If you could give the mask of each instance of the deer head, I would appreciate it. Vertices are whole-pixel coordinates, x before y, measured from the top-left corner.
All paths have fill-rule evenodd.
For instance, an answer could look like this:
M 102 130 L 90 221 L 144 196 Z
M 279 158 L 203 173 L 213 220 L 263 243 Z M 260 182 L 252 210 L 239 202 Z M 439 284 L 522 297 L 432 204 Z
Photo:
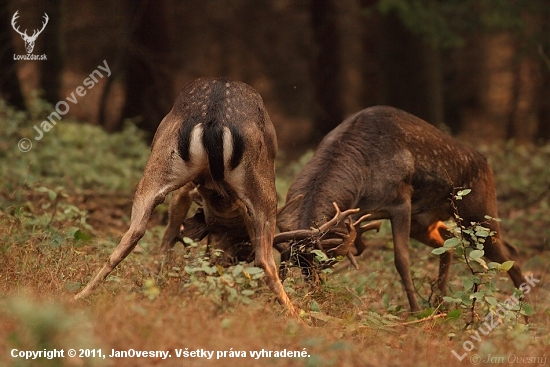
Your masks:
M 19 31 L 19 26 L 16 26 L 16 20 L 18 17 L 18 11 L 16 11 L 12 18 L 11 24 L 14 30 L 19 34 L 20 34 L 25 43 L 25 48 L 27 53 L 32 53 L 34 48 L 36 39 L 41 33 L 47 25 L 49 19 L 46 13 L 43 14 L 44 21 L 40 30 L 34 30 L 31 36 L 27 35 L 27 29 L 23 32 Z
M 355 268 L 359 268 L 354 256 L 361 253 L 364 247 L 358 244 L 361 240 L 361 235 L 368 231 L 379 230 L 381 225 L 380 221 L 363 222 L 371 218 L 369 213 L 354 221 L 350 216 L 359 212 L 360 208 L 349 209 L 342 212 L 336 202 L 332 202 L 335 212 L 334 217 L 326 222 L 312 229 L 301 229 L 285 231 L 275 235 L 274 240 L 274 246 L 281 254 L 281 258 L 293 265 L 299 265 L 306 274 L 311 273 L 303 267 L 312 267 L 313 261 L 312 250 L 319 250 L 325 252 L 328 257 L 346 256 Z M 303 199 L 303 195 L 298 195 L 279 210 L 278 221 L 292 220 L 292 211 L 300 205 Z M 320 268 L 330 267 L 334 263 L 329 261 L 321 264 Z

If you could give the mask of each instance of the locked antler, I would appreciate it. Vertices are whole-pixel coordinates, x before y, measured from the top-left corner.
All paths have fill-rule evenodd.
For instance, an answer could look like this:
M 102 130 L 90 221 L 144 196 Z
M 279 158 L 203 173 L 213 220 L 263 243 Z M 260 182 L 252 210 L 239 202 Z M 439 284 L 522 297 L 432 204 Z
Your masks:
M 380 228 L 381 223 L 379 221 L 371 222 L 361 225 L 361 223 L 367 220 L 371 215 L 367 214 L 355 221 L 349 216 L 356 213 L 361 209 L 349 209 L 342 212 L 334 201 L 333 205 L 336 211 L 336 213 L 333 218 L 317 228 L 306 230 L 298 230 L 283 232 L 275 235 L 274 242 L 274 246 L 279 252 L 283 253 L 289 250 L 290 243 L 307 240 L 312 242 L 315 248 L 321 250 L 334 256 L 346 256 L 355 268 L 359 268 L 353 255 L 358 255 L 363 252 L 365 246 L 360 238 L 364 232 Z

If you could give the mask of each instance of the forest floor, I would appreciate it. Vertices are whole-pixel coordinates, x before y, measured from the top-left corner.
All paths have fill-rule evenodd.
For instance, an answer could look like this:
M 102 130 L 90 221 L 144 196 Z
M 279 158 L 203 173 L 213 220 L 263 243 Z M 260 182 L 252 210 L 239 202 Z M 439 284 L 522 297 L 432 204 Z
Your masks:
M 226 269 L 209 266 L 200 246 L 176 246 L 172 258 L 161 267 L 157 254 L 168 205 L 159 205 L 139 246 L 88 299 L 72 302 L 72 298 L 104 263 L 128 227 L 133 190 L 149 152 L 139 133 L 130 127 L 118 134 L 108 135 L 93 126 L 62 122 L 24 154 L 17 149 L 18 140 L 33 135 L 32 126 L 46 107 L 38 105 L 33 118 L 4 107 L 0 108 L 0 122 L 4 127 L 0 137 L 0 366 L 386 366 L 545 365 L 550 349 L 550 225 L 550 146 L 534 147 L 498 143 L 482 149 L 489 158 L 496 175 L 504 237 L 519 248 L 523 273 L 535 279 L 527 302 L 535 309 L 527 325 L 520 311 L 510 311 L 503 315 L 489 297 L 478 301 L 473 311 L 463 303 L 450 301 L 434 311 L 431 287 L 436 280 L 438 259 L 429 248 L 415 242 L 411 243 L 411 266 L 417 294 L 425 311 L 411 316 L 398 273 L 393 264 L 393 247 L 387 222 L 378 234 L 368 233 L 369 247 L 359 259 L 360 270 L 354 270 L 343 260 L 330 274 L 322 274 L 316 284 L 307 283 L 296 270 L 283 281 L 293 303 L 302 310 L 300 322 L 288 316 L 265 285 L 258 269 L 245 263 Z M 467 285 L 471 276 L 466 265 L 455 257 L 451 270 L 448 294 L 456 298 L 457 291 L 472 295 Z M 494 277 L 494 298 L 501 304 L 512 296 L 514 287 L 504 272 Z M 278 189 L 281 195 L 305 159 L 300 162 L 279 162 Z M 47 351 L 63 350 L 63 358 L 24 359 L 25 351 Z M 137 357 L 143 351 L 168 354 Z M 134 357 L 117 357 L 127 352 Z M 77 356 L 67 356 L 73 349 Z

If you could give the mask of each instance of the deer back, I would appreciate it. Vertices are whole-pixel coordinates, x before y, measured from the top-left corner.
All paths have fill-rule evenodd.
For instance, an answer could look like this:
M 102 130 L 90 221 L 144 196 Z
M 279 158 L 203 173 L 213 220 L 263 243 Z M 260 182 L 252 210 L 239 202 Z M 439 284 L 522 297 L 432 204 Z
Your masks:
M 198 171 L 194 182 L 205 201 L 205 211 L 210 220 L 234 221 L 238 211 L 229 180 L 234 184 L 246 186 L 250 175 L 257 173 L 242 167 L 270 167 L 274 172 L 274 160 L 277 153 L 277 141 L 274 128 L 259 93 L 245 83 L 218 78 L 199 78 L 183 87 L 170 112 L 161 122 L 153 140 L 152 149 L 158 144 L 169 142 L 171 146 L 163 148 L 170 151 L 172 155 L 182 159 L 187 169 L 191 168 Z M 257 170 L 259 175 L 264 176 L 262 170 Z M 265 176 L 266 181 L 274 178 Z
M 412 215 L 434 210 L 442 217 L 450 217 L 451 211 L 448 199 L 454 188 L 479 186 L 482 195 L 495 196 L 492 173 L 484 157 L 421 119 L 396 108 L 384 106 L 376 106 L 364 110 L 348 118 L 325 137 L 319 145 L 314 156 L 303 168 L 290 187 L 287 196 L 287 205 L 280 210 L 278 217 L 278 226 L 283 231 L 308 228 L 316 223 L 322 222 L 334 215 L 334 209 L 331 203 L 336 202 L 341 209 L 361 207 L 360 215 L 368 212 L 374 214 L 373 218 L 387 218 L 392 206 L 405 197 L 411 197 Z M 496 215 L 496 206 L 488 212 L 483 214 Z

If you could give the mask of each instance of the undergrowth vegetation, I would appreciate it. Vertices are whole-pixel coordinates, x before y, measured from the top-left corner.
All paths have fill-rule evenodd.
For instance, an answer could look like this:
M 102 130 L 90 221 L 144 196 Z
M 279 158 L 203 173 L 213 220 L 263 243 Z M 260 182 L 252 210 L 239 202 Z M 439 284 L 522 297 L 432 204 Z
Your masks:
M 96 126 L 63 120 L 36 142 L 34 129 L 51 111 L 51 107 L 37 99 L 28 115 L 0 104 L 0 307 L 0 366 L 169 366 L 182 365 L 205 366 L 341 366 L 456 365 L 469 364 L 474 355 L 483 358 L 542 357 L 550 351 L 549 243 L 550 225 L 550 145 L 540 147 L 503 143 L 480 148 L 488 157 L 495 172 L 504 238 L 519 248 L 524 273 L 537 281 L 530 289 L 528 302 L 511 305 L 505 313 L 501 306 L 519 294 L 505 273 L 511 264 L 486 263 L 482 258 L 484 241 L 490 234 L 483 223 L 460 223 L 455 226 L 456 239 L 448 240 L 444 249 L 432 250 L 414 242 L 410 245 L 414 283 L 425 312 L 409 315 L 408 303 L 393 263 L 391 234 L 387 222 L 378 234 L 367 233 L 370 245 L 358 261 L 361 270 L 353 270 L 344 260 L 315 284 L 305 282 L 298 269 L 290 269 L 283 283 L 295 305 L 301 309 L 303 324 L 285 316 L 264 282 L 262 270 L 244 262 L 226 269 L 212 262 L 203 245 L 186 240 L 186 247 L 178 243 L 170 257 L 162 258 L 157 253 L 166 214 L 166 205 L 159 207 L 140 245 L 87 300 L 73 303 L 71 298 L 103 264 L 127 228 L 133 191 L 150 152 L 140 132 L 130 124 L 123 131 L 109 135 Z M 29 360 L 11 357 L 11 351 L 70 349 L 99 350 L 108 356 L 112 350 L 169 350 L 173 358 L 96 358 L 84 355 L 72 358 Z M 177 359 L 175 349 L 219 351 L 307 351 L 308 358 L 247 358 Z M 440 251 L 453 251 L 454 257 L 448 291 L 438 304 L 433 290 Z M 279 159 L 277 188 L 282 201 L 291 179 L 312 154 L 295 163 Z M 21 152 L 17 145 L 21 138 L 29 138 L 34 145 L 28 153 Z M 461 234 L 468 234 L 470 241 L 464 242 Z M 523 316 L 531 316 L 526 326 Z

